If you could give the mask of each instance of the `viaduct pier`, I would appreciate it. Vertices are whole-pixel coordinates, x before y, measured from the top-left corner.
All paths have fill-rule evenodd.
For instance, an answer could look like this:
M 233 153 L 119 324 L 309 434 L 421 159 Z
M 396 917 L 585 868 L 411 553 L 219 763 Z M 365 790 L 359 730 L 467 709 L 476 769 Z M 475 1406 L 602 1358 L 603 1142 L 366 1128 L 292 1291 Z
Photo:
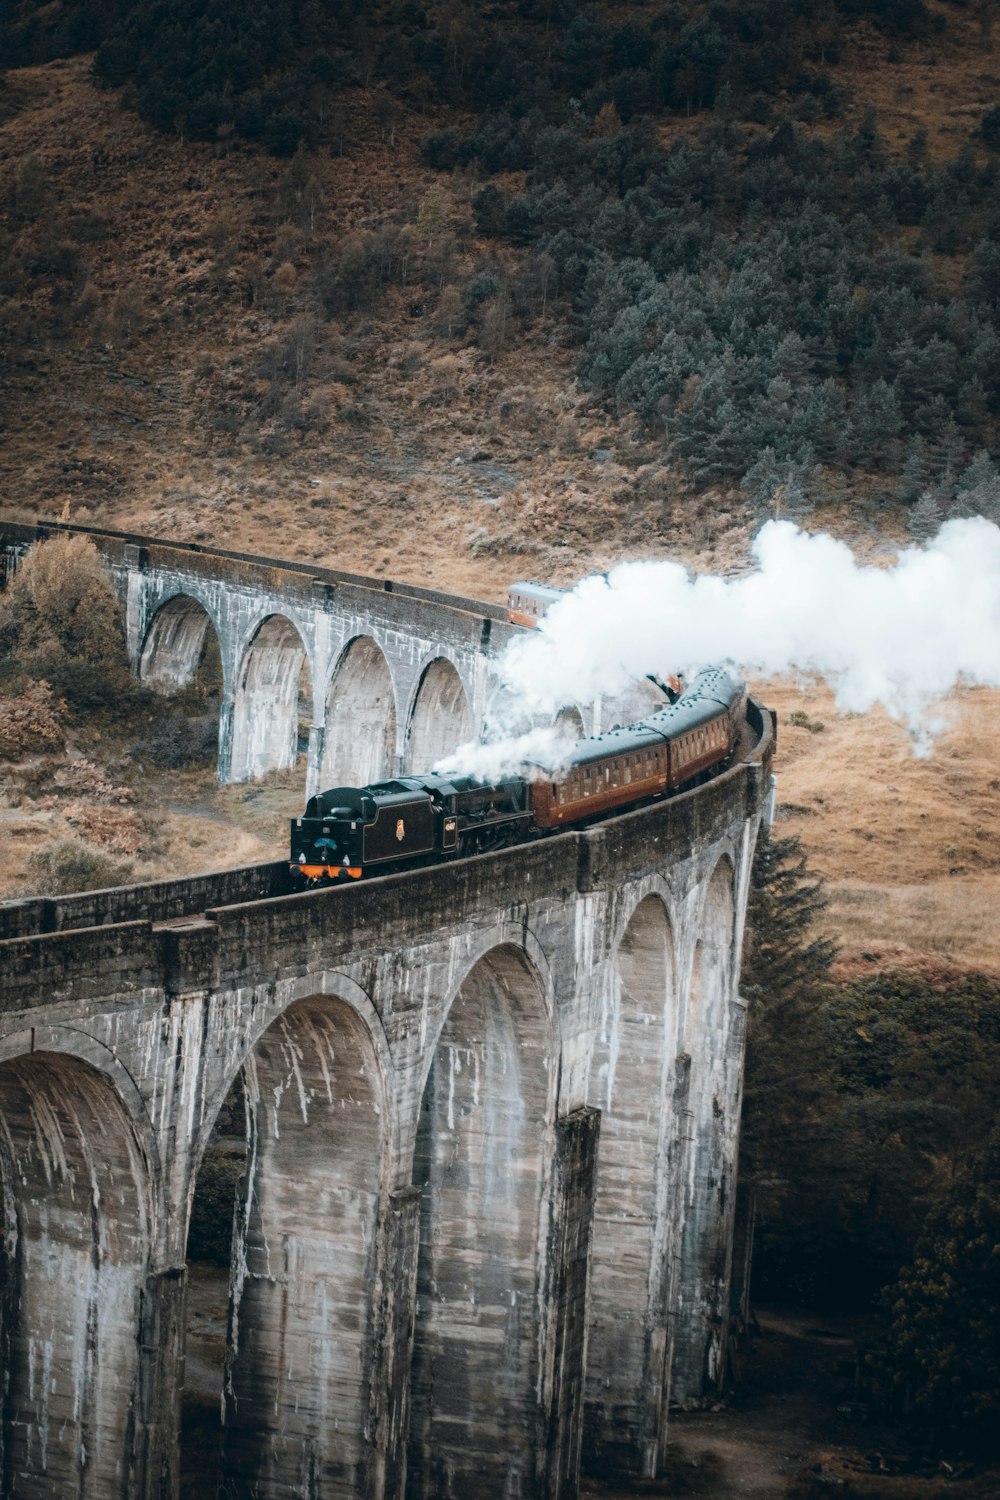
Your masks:
M 590 827 L 488 855 L 326 890 L 289 894 L 282 862 L 192 880 L 0 905 L 0 1360 L 4 1373 L 0 1460 L 5 1496 L 169 1500 L 177 1494 L 180 1403 L 185 1377 L 186 1238 L 198 1172 L 223 1103 L 241 1080 L 247 1159 L 234 1213 L 222 1412 L 224 1495 L 259 1500 L 573 1500 L 581 1471 L 655 1475 L 665 1449 L 668 1404 L 709 1392 L 721 1376 L 727 1322 L 745 1015 L 737 984 L 752 852 L 768 798 L 773 742 L 771 715 L 751 701 L 752 745 L 741 762 L 701 788 Z M 311 680 L 310 775 L 325 778 L 339 708 L 384 728 L 381 754 L 407 766 L 456 700 L 476 728 L 488 698 L 491 656 L 511 627 L 485 606 L 302 573 L 286 591 L 283 566 L 95 535 L 116 571 L 138 670 L 165 686 L 184 679 L 198 629 L 233 627 L 219 744 L 222 774 L 251 776 L 288 741 L 239 741 L 239 695 L 254 689 L 287 706 L 308 662 Z M 222 584 L 271 565 L 272 591 L 251 616 L 244 576 L 225 615 Z M 350 701 L 334 686 L 357 641 L 371 640 L 386 662 L 351 677 Z M 449 662 L 464 700 L 437 684 L 424 731 L 418 705 L 433 663 Z M 277 624 L 252 665 L 267 620 L 293 620 L 298 646 Z M 0 546 L 22 545 L 16 529 L 0 526 Z

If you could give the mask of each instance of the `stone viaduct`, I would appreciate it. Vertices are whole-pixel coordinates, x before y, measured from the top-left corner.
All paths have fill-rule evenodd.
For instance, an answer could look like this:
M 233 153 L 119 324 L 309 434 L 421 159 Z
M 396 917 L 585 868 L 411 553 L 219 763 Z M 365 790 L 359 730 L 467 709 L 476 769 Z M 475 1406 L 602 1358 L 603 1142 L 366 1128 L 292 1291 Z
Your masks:
M 385 776 L 427 768 L 462 741 L 480 735 L 494 692 L 492 665 L 520 627 L 510 626 L 502 608 L 406 585 L 236 553 L 63 524 L 18 525 L 0 520 L 0 552 L 8 569 L 31 542 L 59 532 L 88 532 L 110 566 L 125 609 L 129 656 L 140 678 L 155 688 L 172 691 L 191 683 L 206 651 L 214 642 L 222 670 L 218 772 L 221 782 L 245 781 L 294 764 L 299 747 L 307 750 L 307 793 L 329 785 L 364 785 Z M 642 683 L 623 699 L 587 705 L 566 704 L 562 712 L 581 733 L 596 733 L 663 703 L 662 692 Z
M 0 1325 L 2 1493 L 10 1497 L 169 1500 L 177 1494 L 180 1398 L 185 1376 L 186 1241 L 198 1170 L 224 1100 L 242 1079 L 247 1159 L 234 1212 L 225 1375 L 220 1381 L 225 1496 L 241 1500 L 573 1500 L 582 1462 L 590 1472 L 654 1476 L 664 1454 L 668 1403 L 699 1398 L 721 1379 L 727 1325 L 745 1014 L 736 986 L 752 852 L 767 800 L 773 747 L 771 716 L 751 702 L 754 747 L 741 763 L 700 789 L 591 827 L 489 855 L 342 887 L 289 895 L 282 862 L 153 886 L 0 904 Z M 238 725 L 248 681 L 289 702 L 288 634 L 252 652 L 270 620 L 290 620 L 328 701 L 354 641 L 377 641 L 386 671 L 369 655 L 375 693 L 391 687 L 397 720 L 385 756 L 421 755 L 453 698 L 442 688 L 421 729 L 420 689 L 434 663 L 449 663 L 474 728 L 488 692 L 483 659 L 506 634 L 497 610 L 283 567 L 253 605 L 255 563 L 234 559 L 227 616 L 206 556 L 114 537 L 106 542 L 127 599 L 132 650 L 153 681 L 183 681 L 200 625 L 191 598 L 218 629 L 230 708 L 219 765 L 250 776 L 276 752 Z M 312 773 L 325 775 L 329 710 L 309 730 Z M 358 686 L 349 711 L 364 723 L 367 701 Z

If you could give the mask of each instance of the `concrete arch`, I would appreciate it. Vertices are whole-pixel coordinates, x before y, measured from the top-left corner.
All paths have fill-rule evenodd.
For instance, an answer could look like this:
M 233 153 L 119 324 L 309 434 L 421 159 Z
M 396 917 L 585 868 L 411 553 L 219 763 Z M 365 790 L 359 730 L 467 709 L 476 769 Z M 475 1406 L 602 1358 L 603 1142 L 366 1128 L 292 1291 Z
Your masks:
M 684 1015 L 684 1034 L 685 1050 L 694 1060 L 698 1039 L 708 1026 L 717 1025 L 724 1014 L 730 985 L 735 935 L 735 871 L 728 854 L 723 854 L 718 861 L 707 884 L 697 929 L 698 936 L 693 955 L 691 975 Z
M 219 625 L 205 604 L 189 593 L 177 593 L 159 603 L 148 624 L 138 661 L 138 676 L 143 683 L 165 693 L 175 692 L 192 684 L 208 653 L 213 649 L 222 663 Z
M 273 770 L 294 766 L 298 747 L 300 718 L 312 718 L 312 663 L 300 629 L 288 615 L 272 613 L 264 617 L 249 636 L 240 657 L 236 675 L 232 727 L 232 751 L 230 779 L 237 782 L 258 778 Z
M 553 726 L 572 734 L 575 739 L 583 738 L 585 734 L 584 718 L 581 711 L 577 705 L 569 704 L 560 709 L 553 720 Z
M 472 738 L 474 726 L 469 698 L 459 670 L 449 657 L 439 654 L 430 659 L 422 669 L 408 714 L 404 762 L 409 772 L 431 771 L 435 763 L 461 743 Z
M 680 1217 L 675 1233 L 680 1252 L 677 1277 L 676 1322 L 671 1383 L 674 1401 L 696 1399 L 722 1379 L 732 1211 L 735 1192 L 735 1164 L 738 1130 L 739 1086 L 730 1076 L 730 1018 L 736 980 L 733 970 L 736 919 L 734 869 L 728 855 L 721 856 L 707 885 L 693 961 L 684 1020 L 684 1050 L 690 1060 L 686 1115 L 687 1129 L 680 1153 Z
M 668 1371 L 666 1314 L 663 1282 L 669 1247 L 668 1183 L 669 1095 L 677 1020 L 674 934 L 668 910 L 660 893 L 646 893 L 634 906 L 615 947 L 592 1056 L 589 1101 L 602 1111 L 595 1199 L 589 1337 L 589 1376 L 585 1399 L 584 1464 L 593 1473 L 654 1475 L 666 1413 Z
M 148 1164 L 150 1180 L 158 1175 L 161 1168 L 158 1141 L 143 1097 L 137 1083 L 118 1055 L 102 1042 L 88 1033 L 71 1027 L 55 1026 L 13 1033 L 0 1040 L 0 1065 L 38 1051 L 58 1054 L 87 1067 L 104 1077 L 109 1088 L 125 1111 L 141 1152 Z M 150 1197 L 148 1210 L 151 1225 L 155 1217 L 155 1201 Z
M 413 1171 L 413 1184 L 422 1190 L 417 1286 L 418 1303 L 412 1364 L 408 1494 L 411 1500 L 431 1500 L 448 1493 L 493 1496 L 536 1494 L 542 1462 L 539 1354 L 542 1333 L 539 1285 L 543 1204 L 547 1190 L 554 1089 L 551 1031 L 542 978 L 521 948 L 505 942 L 476 959 L 460 984 L 438 1039 L 423 1098 Z
M 320 997 L 341 1002 L 355 1012 L 359 1022 L 368 1032 L 377 1060 L 386 1102 L 387 1142 L 398 1140 L 398 1118 L 392 1054 L 381 1017 L 367 992 L 350 976 L 339 971 L 329 970 L 296 979 L 280 981 L 276 987 L 275 1004 L 253 1011 L 253 1024 L 241 1034 L 239 1047 L 222 1074 L 213 1084 L 212 1100 L 192 1150 L 192 1172 L 197 1172 L 213 1130 L 219 1110 L 234 1084 L 240 1077 L 256 1045 L 277 1020 L 299 1002 Z M 391 1153 L 386 1160 L 386 1170 L 391 1172 Z
M 91 1500 L 125 1492 L 124 1477 L 135 1464 L 135 1413 L 140 1375 L 140 1309 L 151 1255 L 150 1174 L 128 1112 L 104 1073 L 65 1052 L 37 1050 L 0 1063 L 0 1155 L 4 1216 L 0 1282 L 3 1366 L 7 1374 L 3 1428 L 4 1494 L 15 1498 L 64 1494 Z
M 370 1423 L 376 1311 L 373 1298 L 388 1148 L 386 1088 L 373 1036 L 353 1005 L 330 994 L 314 994 L 290 1004 L 256 1040 L 244 1063 L 248 1126 L 248 1153 L 243 1200 L 238 1207 L 230 1287 L 229 1342 L 226 1365 L 223 1470 L 234 1491 L 272 1500 L 300 1490 L 350 1500 L 365 1493 L 372 1460 Z
M 427 1088 L 428 1080 L 437 1058 L 437 1051 L 452 1008 L 467 978 L 474 968 L 494 950 L 509 947 L 522 951 L 526 964 L 538 975 L 548 1028 L 553 1032 L 553 1047 L 558 1047 L 558 1018 L 555 1011 L 552 976 L 547 957 L 535 933 L 526 925 L 506 920 L 471 943 L 466 954 L 463 972 L 446 995 L 435 1035 L 431 1037 L 423 1051 L 422 1070 L 419 1083 L 421 1097 Z
M 363 786 L 390 777 L 395 772 L 397 728 L 396 697 L 390 666 L 384 652 L 373 636 L 356 636 L 348 643 L 337 662 L 326 694 L 324 716 L 324 739 L 320 781 L 322 787 L 345 785 Z

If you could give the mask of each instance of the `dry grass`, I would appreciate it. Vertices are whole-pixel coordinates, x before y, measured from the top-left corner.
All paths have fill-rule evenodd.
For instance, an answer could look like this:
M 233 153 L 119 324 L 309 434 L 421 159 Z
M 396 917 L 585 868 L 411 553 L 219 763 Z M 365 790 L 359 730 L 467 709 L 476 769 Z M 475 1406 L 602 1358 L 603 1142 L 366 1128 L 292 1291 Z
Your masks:
M 280 858 L 286 850 L 289 818 L 301 811 L 304 764 L 247 786 L 217 786 L 212 768 L 142 774 L 130 763 L 117 762 L 113 780 L 130 782 L 128 788 L 114 787 L 120 803 L 123 790 L 142 810 L 141 817 L 127 807 L 106 805 L 99 784 L 91 797 L 77 790 L 60 797 L 60 785 L 86 779 L 72 773 L 83 764 L 93 773 L 93 746 L 90 761 L 66 763 L 55 757 L 37 760 L 18 771 L 9 767 L 0 792 L 0 898 L 15 898 L 37 883 L 31 856 L 60 840 L 82 838 L 91 848 L 130 858 L 132 882 L 174 878 Z M 104 752 L 113 759 L 118 747 L 104 742 Z
M 262 360 L 310 312 L 309 271 L 314 250 L 434 207 L 434 220 L 453 243 L 451 303 L 484 255 L 518 264 L 519 252 L 476 238 L 471 211 L 474 177 L 434 173 L 419 161 L 420 141 L 447 118 L 399 104 L 390 143 L 379 120 L 380 91 L 351 90 L 342 102 L 350 117 L 350 143 L 344 156 L 318 150 L 310 163 L 325 202 L 314 245 L 273 213 L 284 163 L 260 158 L 243 145 L 222 149 L 161 136 L 118 108 L 116 93 L 97 91 L 88 82 L 89 57 L 9 74 L 11 110 L 0 124 L 0 195 L 30 153 L 43 162 L 51 194 L 47 216 L 58 235 L 88 212 L 102 217 L 107 231 L 85 242 L 87 314 L 64 320 L 58 337 L 21 340 L 9 370 L 12 391 L 1 471 L 6 506 L 57 515 L 67 502 L 76 518 L 387 575 L 495 600 L 511 576 L 527 572 L 561 583 L 625 556 L 672 554 L 697 565 L 735 565 L 746 553 L 749 517 L 717 494 L 694 503 L 655 440 L 645 441 L 574 387 L 575 350 L 551 309 L 518 327 L 505 348 L 487 355 L 469 332 L 450 332 L 432 296 L 408 286 L 392 287 L 375 309 L 316 324 L 316 358 L 303 390 L 319 417 L 317 431 L 272 433 L 267 422 L 247 419 L 246 394 L 263 395 Z M 850 99 L 845 119 L 809 128 L 828 133 L 853 128 L 871 100 L 890 144 L 901 148 L 918 126 L 927 130 L 929 156 L 941 160 L 975 138 L 982 111 L 996 100 L 996 41 L 979 35 L 979 17 L 945 5 L 946 31 L 931 43 L 906 43 L 889 65 L 891 41 L 863 23 L 849 30 L 843 59 L 828 70 Z M 33 336 L 59 315 L 57 288 L 43 281 L 20 300 Z M 663 140 L 699 131 L 704 119 L 661 121 Z M 857 542 L 856 517 L 847 505 L 832 524 Z M 653 496 L 641 475 L 654 467 L 662 474 Z
M 938 163 L 953 157 L 976 133 L 983 113 L 995 105 L 1000 72 L 1000 27 L 991 26 L 996 10 L 989 2 L 965 9 L 932 1 L 928 8 L 945 18 L 945 29 L 940 35 L 922 42 L 897 43 L 866 23 L 849 31 L 842 63 L 829 71 L 854 90 L 854 112 L 859 115 L 869 101 L 876 108 L 879 128 L 892 150 L 902 150 L 919 129 L 926 131 L 928 157 Z
M 780 680 L 756 685 L 761 697 L 779 711 L 778 793 L 781 831 L 799 834 L 816 869 L 827 878 L 831 901 L 823 925 L 850 951 L 892 945 L 996 964 L 1000 959 L 1000 692 L 964 689 L 944 708 L 951 725 L 938 738 L 932 757 L 920 759 L 913 754 L 905 731 L 880 711 L 859 717 L 840 712 L 827 688 Z M 811 728 L 789 722 L 792 714 L 804 716 Z

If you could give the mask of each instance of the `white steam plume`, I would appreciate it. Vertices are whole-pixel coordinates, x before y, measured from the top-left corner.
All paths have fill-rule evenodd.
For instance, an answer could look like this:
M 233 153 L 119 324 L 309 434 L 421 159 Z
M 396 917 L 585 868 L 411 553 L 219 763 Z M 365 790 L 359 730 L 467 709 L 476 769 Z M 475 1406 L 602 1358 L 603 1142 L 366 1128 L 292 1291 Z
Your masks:
M 878 702 L 908 726 L 917 752 L 926 754 L 940 722 L 929 717 L 929 708 L 960 681 L 1000 687 L 1000 527 L 981 518 L 948 521 L 928 545 L 903 550 L 892 567 L 859 566 L 847 546 L 825 534 L 808 535 L 789 522 L 766 522 L 753 543 L 756 571 L 734 580 L 707 574 L 691 579 L 683 566 L 668 561 L 620 564 L 607 575 L 587 577 L 547 611 L 538 629 L 512 643 L 499 664 L 501 680 L 524 712 L 552 715 L 563 703 L 617 694 L 635 679 L 729 661 L 751 674 L 771 675 L 794 668 L 826 678 L 844 710 L 865 711 Z M 514 746 L 507 768 L 517 763 Z
M 436 764 L 434 770 L 446 775 L 470 776 L 493 783 L 510 774 L 542 775 L 541 767 L 554 774 L 566 766 L 576 741 L 572 733 L 562 725 L 536 728 L 523 733 L 507 735 L 484 743 L 466 742 Z

